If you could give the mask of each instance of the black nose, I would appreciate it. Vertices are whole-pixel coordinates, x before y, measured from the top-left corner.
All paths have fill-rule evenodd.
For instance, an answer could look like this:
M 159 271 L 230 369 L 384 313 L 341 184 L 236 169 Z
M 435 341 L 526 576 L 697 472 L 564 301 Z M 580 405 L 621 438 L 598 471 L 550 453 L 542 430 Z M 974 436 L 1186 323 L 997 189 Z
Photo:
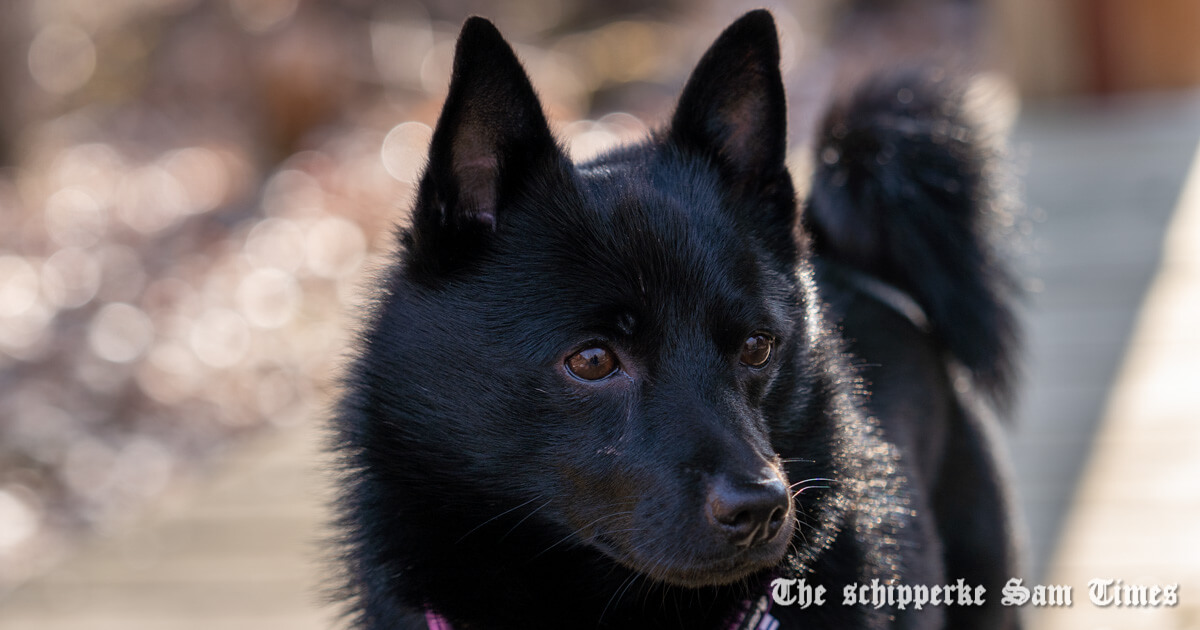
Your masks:
M 717 478 L 709 490 L 708 501 L 708 515 L 714 527 L 727 536 L 731 544 L 741 547 L 747 547 L 771 540 L 777 534 L 785 519 L 789 504 L 786 484 L 778 477 L 766 478 L 752 482 L 733 482 L 722 476 Z

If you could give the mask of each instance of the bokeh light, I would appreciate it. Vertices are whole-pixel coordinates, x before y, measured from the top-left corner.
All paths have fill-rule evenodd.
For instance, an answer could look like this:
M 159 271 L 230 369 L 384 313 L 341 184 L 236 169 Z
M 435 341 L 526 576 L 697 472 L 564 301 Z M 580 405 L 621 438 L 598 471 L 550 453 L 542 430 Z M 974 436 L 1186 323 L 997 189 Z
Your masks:
M 96 50 L 90 35 L 80 28 L 67 24 L 50 24 L 38 32 L 29 49 L 28 64 L 30 73 L 39 87 L 54 94 L 67 94 L 80 88 L 87 83 L 94 73 L 97 61 Z
M 300 306 L 301 290 L 294 276 L 278 269 L 265 268 L 252 271 L 240 281 L 237 291 L 237 302 L 240 311 L 251 325 L 269 329 L 282 327 L 292 320 Z
M 28 310 L 36 304 L 39 292 L 39 278 L 37 272 L 27 259 L 9 255 L 0 257 L 0 317 L 12 318 L 20 315 Z
M 17 487 L 0 487 L 0 554 L 5 550 L 13 548 L 27 540 L 37 533 L 38 523 L 40 516 L 31 499 L 29 490 Z
M 279 0 L 13 0 L 0 32 L 12 44 L 14 73 L 0 72 L 0 85 L 10 97 L 0 111 L 0 321 L 0 593 L 56 561 L 71 542 L 88 532 L 115 526 L 172 485 L 174 479 L 243 435 L 312 420 L 328 408 L 351 331 L 347 311 L 364 304 L 363 287 L 395 247 L 394 224 L 406 221 L 448 80 L 460 16 L 440 4 Z M 680 60 L 661 51 L 685 44 L 680 28 L 627 7 L 597 8 L 559 0 L 496 4 L 492 17 L 503 23 L 535 81 L 558 136 L 575 157 L 587 157 L 648 132 L 631 105 L 664 111 L 667 102 L 643 97 L 621 100 L 622 86 L 677 85 Z M 598 92 L 617 96 L 619 114 L 591 114 Z M 561 127 L 554 121 L 592 119 Z
M 238 23 L 249 32 L 260 33 L 268 31 L 281 25 L 295 13 L 299 0 L 229 0 L 229 4 L 233 14 Z
M 84 249 L 69 247 L 57 251 L 44 262 L 42 270 L 42 283 L 43 295 L 52 306 L 61 309 L 69 309 L 81 307 L 89 303 L 97 293 L 101 278 L 100 262 L 95 255 Z
M 153 339 L 154 334 L 152 322 L 144 312 L 134 306 L 123 303 L 112 303 L 106 305 L 98 311 L 92 321 L 88 336 L 89 346 L 98 358 L 117 363 L 128 363 L 141 356 Z
M 402 183 L 411 184 L 415 183 L 426 158 L 427 148 L 432 135 L 432 128 L 422 123 L 409 121 L 396 126 L 387 134 L 382 145 L 381 154 L 383 165 L 389 174 Z

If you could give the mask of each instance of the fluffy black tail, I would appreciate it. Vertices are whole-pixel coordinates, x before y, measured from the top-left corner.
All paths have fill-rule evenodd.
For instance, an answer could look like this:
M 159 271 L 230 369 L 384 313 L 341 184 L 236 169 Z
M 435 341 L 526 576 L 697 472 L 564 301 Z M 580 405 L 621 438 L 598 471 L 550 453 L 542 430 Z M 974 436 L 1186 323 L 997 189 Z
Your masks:
M 998 260 L 990 241 L 995 190 L 988 176 L 993 156 L 964 112 L 962 88 L 930 71 L 912 71 L 870 81 L 849 99 L 833 107 L 824 120 L 816 149 L 816 171 L 804 218 L 818 255 L 867 273 L 906 292 L 924 309 L 934 334 L 1001 408 L 1009 406 L 1015 373 L 1014 357 L 1018 331 L 1009 303 L 1015 287 L 1011 276 Z

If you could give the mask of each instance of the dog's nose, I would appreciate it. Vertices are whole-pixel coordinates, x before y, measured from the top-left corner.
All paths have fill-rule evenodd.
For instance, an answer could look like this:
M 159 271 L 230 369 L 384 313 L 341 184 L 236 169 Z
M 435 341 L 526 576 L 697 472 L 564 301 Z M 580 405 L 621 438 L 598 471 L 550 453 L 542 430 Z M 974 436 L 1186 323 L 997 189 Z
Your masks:
M 777 477 L 766 478 L 751 482 L 734 482 L 721 475 L 715 480 L 709 491 L 707 507 L 709 518 L 714 527 L 727 536 L 731 544 L 741 547 L 747 547 L 771 540 L 779 531 L 785 519 L 789 505 L 787 488 L 783 481 Z

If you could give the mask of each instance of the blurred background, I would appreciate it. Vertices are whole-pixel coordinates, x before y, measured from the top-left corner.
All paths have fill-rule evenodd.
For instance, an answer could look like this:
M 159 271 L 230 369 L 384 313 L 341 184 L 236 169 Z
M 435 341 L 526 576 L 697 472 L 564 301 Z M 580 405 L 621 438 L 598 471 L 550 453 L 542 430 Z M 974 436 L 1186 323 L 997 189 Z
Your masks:
M 446 0 L 7 0 L 0 5 L 0 629 L 115 628 L 328 628 L 336 622 L 320 591 L 331 570 L 321 553 L 328 485 L 320 433 L 358 304 L 403 219 L 447 85 L 455 35 L 468 14 L 490 16 L 516 46 L 563 141 L 578 158 L 642 134 L 667 116 L 687 73 L 719 31 L 744 11 L 764 4 L 774 11 L 781 32 L 791 114 L 791 164 L 803 190 L 812 127 L 824 103 L 873 69 L 924 61 L 974 78 L 970 95 L 988 127 L 1009 136 L 1011 252 L 1028 291 L 1026 385 L 1008 436 L 1029 552 L 1026 579 L 1073 585 L 1073 608 L 1028 611 L 1032 628 L 1200 628 L 1200 239 L 1200 3 L 1184 0 L 794 0 L 786 2 L 651 0 Z M 1087 602 L 1087 581 L 1095 577 L 1145 584 L 1181 584 L 1178 606 L 1164 609 L 1101 609 Z

